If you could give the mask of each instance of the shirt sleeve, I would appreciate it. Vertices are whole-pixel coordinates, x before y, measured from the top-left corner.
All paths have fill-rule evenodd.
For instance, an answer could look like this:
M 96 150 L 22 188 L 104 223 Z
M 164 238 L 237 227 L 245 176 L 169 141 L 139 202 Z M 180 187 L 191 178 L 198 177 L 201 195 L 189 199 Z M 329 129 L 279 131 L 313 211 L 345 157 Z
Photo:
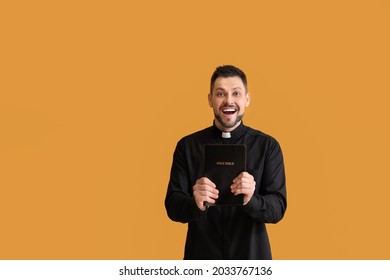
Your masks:
M 286 187 L 285 172 L 282 152 L 279 143 L 271 137 L 272 140 L 269 145 L 266 154 L 263 173 L 260 180 L 256 180 L 256 189 L 254 194 L 250 201 L 242 209 L 255 220 L 260 222 L 271 223 L 278 223 L 283 217 L 287 206 Z
M 168 187 L 165 200 L 165 207 L 168 215 L 171 220 L 186 223 L 196 219 L 202 215 L 204 211 L 201 211 L 197 206 L 192 193 L 192 184 L 196 183 L 189 181 L 191 177 L 189 173 L 189 168 L 185 156 L 185 148 L 182 139 L 177 145 L 173 156 L 173 160 Z

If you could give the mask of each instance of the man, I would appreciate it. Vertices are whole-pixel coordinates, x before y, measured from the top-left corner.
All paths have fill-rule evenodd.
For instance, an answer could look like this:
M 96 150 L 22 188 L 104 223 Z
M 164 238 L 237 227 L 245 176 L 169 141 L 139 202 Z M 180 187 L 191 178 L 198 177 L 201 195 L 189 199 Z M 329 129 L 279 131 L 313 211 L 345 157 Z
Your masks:
M 165 200 L 165 205 L 168 215 L 172 220 L 188 224 L 187 236 L 185 248 L 184 259 L 272 259 L 269 241 L 265 223 L 276 223 L 283 218 L 287 205 L 286 196 L 285 173 L 281 148 L 275 139 L 261 132 L 244 125 L 242 121 L 246 107 L 250 105 L 250 95 L 247 89 L 247 82 L 246 75 L 236 67 L 229 65 L 217 67 L 211 78 L 210 92 L 208 96 L 209 105 L 213 110 L 215 118 L 212 126 L 183 138 L 178 143 L 174 153 L 170 179 Z M 205 202 L 214 203 L 218 197 L 218 191 L 215 184 L 204 176 L 203 156 L 205 144 L 244 144 L 247 148 L 247 172 L 243 172 L 234 179 L 231 186 L 231 192 L 235 195 L 242 194 L 244 199 L 243 206 L 221 206 L 205 207 Z

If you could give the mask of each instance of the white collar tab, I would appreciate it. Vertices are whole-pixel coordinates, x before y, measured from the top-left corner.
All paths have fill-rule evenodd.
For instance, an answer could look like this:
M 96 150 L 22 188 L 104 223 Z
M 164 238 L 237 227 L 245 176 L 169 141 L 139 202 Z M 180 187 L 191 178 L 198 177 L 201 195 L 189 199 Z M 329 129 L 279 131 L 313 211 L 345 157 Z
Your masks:
M 222 138 L 231 138 L 231 133 L 229 132 L 222 132 Z

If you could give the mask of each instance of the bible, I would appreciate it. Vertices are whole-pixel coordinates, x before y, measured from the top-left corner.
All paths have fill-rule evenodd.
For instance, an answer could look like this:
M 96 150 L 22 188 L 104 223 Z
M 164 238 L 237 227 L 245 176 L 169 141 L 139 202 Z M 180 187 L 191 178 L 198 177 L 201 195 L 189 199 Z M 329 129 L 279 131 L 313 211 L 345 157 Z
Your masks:
M 214 144 L 206 144 L 204 152 L 204 175 L 214 183 L 219 191 L 219 196 L 214 204 L 205 203 L 206 206 L 220 206 L 239 205 L 243 205 L 243 196 L 242 194 L 235 196 L 231 191 L 230 187 L 233 182 L 233 179 L 239 175 L 242 172 L 246 171 L 246 145 Z

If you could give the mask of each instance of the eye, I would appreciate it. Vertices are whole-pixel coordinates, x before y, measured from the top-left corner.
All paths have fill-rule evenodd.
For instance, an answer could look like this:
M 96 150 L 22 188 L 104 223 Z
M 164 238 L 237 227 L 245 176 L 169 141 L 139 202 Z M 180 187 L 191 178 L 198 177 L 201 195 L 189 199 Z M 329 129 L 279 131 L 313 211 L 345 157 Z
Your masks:
M 242 94 L 240 92 L 236 91 L 232 93 L 234 94 L 232 95 L 236 96 L 240 96 Z
M 222 92 L 218 92 L 217 91 L 216 96 L 220 97 L 224 96 L 224 93 Z

